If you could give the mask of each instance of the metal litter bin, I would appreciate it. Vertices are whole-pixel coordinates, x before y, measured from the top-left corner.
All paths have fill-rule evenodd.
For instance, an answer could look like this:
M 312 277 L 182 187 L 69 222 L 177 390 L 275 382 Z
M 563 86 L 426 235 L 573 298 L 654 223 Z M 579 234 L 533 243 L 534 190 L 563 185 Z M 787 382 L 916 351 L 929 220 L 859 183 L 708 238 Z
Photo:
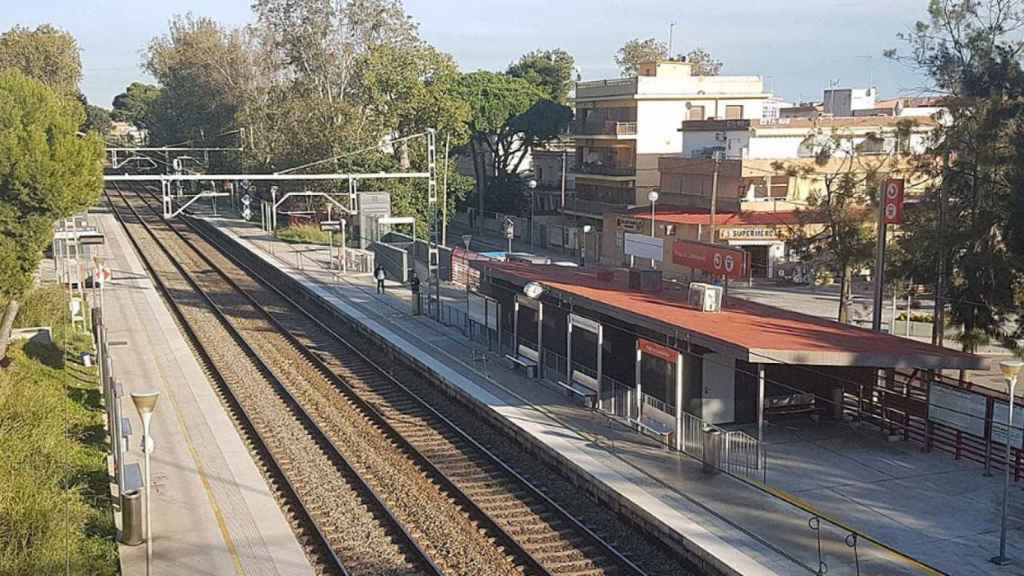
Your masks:
M 708 426 L 705 426 L 702 431 L 703 437 L 703 455 L 702 472 L 709 474 L 716 474 L 719 470 L 721 462 L 721 450 L 722 434 L 720 429 Z
M 142 496 L 141 492 L 137 490 L 127 491 L 121 495 L 122 532 L 121 537 L 121 542 L 126 545 L 133 546 L 139 545 L 144 542 L 142 525 Z

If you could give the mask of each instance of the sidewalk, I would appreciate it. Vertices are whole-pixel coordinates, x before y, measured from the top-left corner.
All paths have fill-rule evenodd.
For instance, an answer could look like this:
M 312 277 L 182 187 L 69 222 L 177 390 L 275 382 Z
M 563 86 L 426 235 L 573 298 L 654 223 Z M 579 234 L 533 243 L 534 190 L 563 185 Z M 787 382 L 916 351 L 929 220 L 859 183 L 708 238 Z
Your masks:
M 769 485 L 786 491 L 775 495 L 724 474 L 709 476 L 701 472 L 699 463 L 621 427 L 601 415 L 568 402 L 560 392 L 507 370 L 498 355 L 482 355 L 483 346 L 425 317 L 410 317 L 409 289 L 390 284 L 386 296 L 376 295 L 370 275 L 337 278 L 326 270 L 326 248 L 273 242 L 259 228 L 224 220 L 211 221 L 251 250 L 305 284 L 308 289 L 376 332 L 448 382 L 485 403 L 517 427 L 563 455 L 567 461 L 648 513 L 690 545 L 744 574 L 798 574 L 818 571 L 818 533 L 810 527 L 814 516 L 793 504 L 799 496 L 824 518 L 834 518 L 946 572 L 958 574 L 1024 574 L 1020 566 L 996 568 L 987 561 L 994 554 L 993 537 L 997 538 L 999 478 L 982 478 L 980 468 L 938 454 L 922 454 L 912 445 L 885 443 L 878 434 L 846 428 L 773 426 L 768 430 Z M 820 520 L 822 559 L 829 567 L 829 574 L 854 574 L 859 560 L 861 573 L 898 574 L 933 573 L 862 538 L 857 541 L 856 559 L 845 529 Z M 1011 501 L 1011 549 L 1024 545 L 1019 529 L 1024 523 L 1024 507 Z M 454 303 L 466 302 L 464 290 L 445 286 L 441 298 Z
M 104 320 L 111 345 L 114 378 L 124 387 L 123 414 L 131 420 L 131 433 L 126 462 L 141 463 L 142 426 L 128 394 L 135 390 L 157 388 L 162 392 L 151 424 L 155 447 L 151 458 L 153 553 L 153 575 L 313 575 L 313 571 L 289 525 L 181 332 L 123 229 L 112 214 L 98 210 L 89 215 L 106 239 L 98 251 L 114 276 L 104 288 Z M 145 546 L 119 546 L 122 575 L 145 574 Z

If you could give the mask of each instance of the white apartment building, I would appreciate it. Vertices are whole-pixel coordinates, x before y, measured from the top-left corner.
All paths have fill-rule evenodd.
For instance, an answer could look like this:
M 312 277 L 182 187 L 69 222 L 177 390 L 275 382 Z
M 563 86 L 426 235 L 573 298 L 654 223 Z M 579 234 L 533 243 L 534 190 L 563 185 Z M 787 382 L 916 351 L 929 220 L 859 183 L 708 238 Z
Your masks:
M 717 150 L 723 159 L 782 160 L 812 158 L 826 139 L 837 137 L 844 143 L 840 150 L 865 154 L 887 154 L 895 151 L 898 144 L 903 152 L 920 154 L 926 151 L 931 133 L 937 123 L 930 117 L 869 116 L 857 117 L 823 117 L 817 119 L 785 118 L 772 122 L 755 120 L 688 122 L 682 124 L 680 149 L 684 158 L 710 158 Z
M 567 204 L 566 213 L 599 221 L 603 213 L 648 204 L 647 193 L 659 185 L 658 158 L 664 155 L 677 155 L 682 146 L 682 135 L 678 128 L 684 120 L 731 119 L 760 120 L 771 94 L 765 92 L 762 78 L 757 76 L 693 76 L 688 62 L 664 61 L 641 65 L 638 77 L 579 83 L 576 88 L 576 119 L 574 130 L 577 157 L 576 196 L 572 204 Z M 670 205 L 673 199 L 670 195 L 658 201 Z

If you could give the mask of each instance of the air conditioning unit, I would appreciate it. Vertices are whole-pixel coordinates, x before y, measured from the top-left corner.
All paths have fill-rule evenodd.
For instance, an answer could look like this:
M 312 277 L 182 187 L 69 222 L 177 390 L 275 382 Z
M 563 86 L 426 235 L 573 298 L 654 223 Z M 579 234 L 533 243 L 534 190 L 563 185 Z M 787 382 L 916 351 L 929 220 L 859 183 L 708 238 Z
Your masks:
M 721 310 L 721 306 L 723 291 L 722 287 L 703 283 L 692 283 L 689 285 L 688 300 L 688 304 L 692 307 L 703 312 L 717 312 Z

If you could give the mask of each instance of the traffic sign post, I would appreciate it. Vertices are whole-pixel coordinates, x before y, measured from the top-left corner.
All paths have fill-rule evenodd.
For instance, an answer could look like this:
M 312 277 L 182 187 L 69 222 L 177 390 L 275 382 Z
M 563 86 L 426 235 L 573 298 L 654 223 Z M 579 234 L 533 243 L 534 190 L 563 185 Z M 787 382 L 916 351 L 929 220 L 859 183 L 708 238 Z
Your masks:
M 885 275 L 885 255 L 887 224 L 902 224 L 904 185 L 904 179 L 888 178 L 882 182 L 879 197 L 879 206 L 873 303 L 872 330 L 881 332 L 883 298 Z

